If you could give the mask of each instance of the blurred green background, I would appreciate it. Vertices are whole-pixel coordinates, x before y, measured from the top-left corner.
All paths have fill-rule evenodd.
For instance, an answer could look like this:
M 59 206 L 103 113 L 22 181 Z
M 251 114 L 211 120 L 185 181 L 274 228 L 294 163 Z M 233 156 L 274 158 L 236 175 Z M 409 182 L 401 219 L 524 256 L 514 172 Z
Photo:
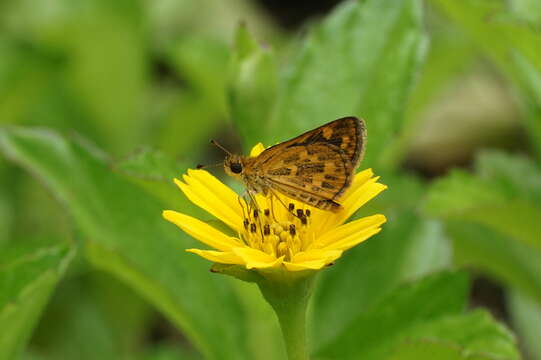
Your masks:
M 393 0 L 285 2 L 266 0 L 136 0 L 3 0 L 0 11 L 0 359 L 285 359 L 276 320 L 253 286 L 208 273 L 210 264 L 182 251 L 197 243 L 161 219 L 161 209 L 174 209 L 210 220 L 209 216 L 188 202 L 171 181 L 199 163 L 212 164 L 221 161 L 224 155 L 207 143 L 214 138 L 232 151 L 245 152 L 258 141 L 270 145 L 342 116 L 357 115 L 367 120 L 369 149 L 361 168 L 372 167 L 390 189 L 355 216 L 383 212 L 389 220 L 381 234 L 353 250 L 321 274 L 311 309 L 311 336 L 315 359 L 541 359 L 541 198 L 541 3 L 537 0 Z M 220 167 L 209 170 L 223 177 Z

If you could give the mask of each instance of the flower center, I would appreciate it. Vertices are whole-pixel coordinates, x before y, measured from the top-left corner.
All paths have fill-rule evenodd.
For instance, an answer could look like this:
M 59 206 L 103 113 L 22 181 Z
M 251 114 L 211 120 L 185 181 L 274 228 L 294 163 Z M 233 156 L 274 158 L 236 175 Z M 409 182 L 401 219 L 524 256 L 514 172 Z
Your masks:
M 280 212 L 267 208 L 262 211 L 255 209 L 244 215 L 243 226 L 244 231 L 239 235 L 247 246 L 260 250 L 268 254 L 278 258 L 283 256 L 286 261 L 290 261 L 296 253 L 305 250 L 312 240 L 308 233 L 308 229 L 311 221 L 311 209 L 295 208 L 295 204 L 290 203 L 286 212 L 282 211 Z

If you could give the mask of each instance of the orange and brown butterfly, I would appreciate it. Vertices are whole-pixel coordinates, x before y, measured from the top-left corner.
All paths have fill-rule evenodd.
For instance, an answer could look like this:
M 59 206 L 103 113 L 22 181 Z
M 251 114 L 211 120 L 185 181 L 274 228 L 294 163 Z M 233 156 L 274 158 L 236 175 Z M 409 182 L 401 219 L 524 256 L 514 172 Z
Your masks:
M 363 157 L 366 141 L 366 128 L 363 121 L 355 117 L 344 117 L 328 123 L 292 139 L 278 144 L 268 148 L 254 158 L 231 154 L 226 157 L 224 164 L 226 173 L 243 181 L 249 193 L 261 193 L 265 195 L 276 192 L 320 209 L 336 212 L 343 208 L 337 201 L 351 184 L 355 171 Z

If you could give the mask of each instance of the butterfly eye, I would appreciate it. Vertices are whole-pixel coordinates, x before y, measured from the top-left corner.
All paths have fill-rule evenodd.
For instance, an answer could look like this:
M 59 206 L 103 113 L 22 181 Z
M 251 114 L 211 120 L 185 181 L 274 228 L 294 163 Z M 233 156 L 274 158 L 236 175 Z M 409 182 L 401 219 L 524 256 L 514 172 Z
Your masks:
M 238 174 L 242 172 L 242 165 L 240 163 L 236 162 L 237 163 L 231 163 L 230 168 L 233 173 Z

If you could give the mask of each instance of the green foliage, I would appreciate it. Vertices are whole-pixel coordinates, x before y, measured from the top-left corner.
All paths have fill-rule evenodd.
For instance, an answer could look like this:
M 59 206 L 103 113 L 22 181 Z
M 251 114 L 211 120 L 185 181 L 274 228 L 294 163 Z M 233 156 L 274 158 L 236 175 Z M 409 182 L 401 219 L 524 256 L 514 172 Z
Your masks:
M 266 144 L 273 144 L 337 118 L 350 115 L 362 116 L 366 119 L 372 141 L 368 145 L 366 162 L 370 165 L 381 164 L 396 133 L 401 130 L 402 120 L 401 111 L 404 106 L 412 81 L 420 62 L 425 43 L 421 28 L 421 6 L 419 0 L 385 1 L 349 2 L 337 9 L 322 24 L 312 28 L 308 37 L 291 62 L 279 76 L 278 95 L 272 109 L 265 103 L 264 112 L 257 117 L 263 129 L 252 135 L 249 129 L 241 130 L 253 143 L 259 134 Z M 244 63 L 246 74 L 236 78 L 250 78 L 254 81 L 264 81 L 251 76 L 252 67 Z M 248 98 L 246 103 L 232 103 L 233 109 L 253 106 L 253 99 Z M 273 71 L 270 65 L 260 64 L 265 67 L 258 76 L 269 76 Z
M 472 175 L 465 172 L 454 172 L 445 178 L 434 183 L 428 195 L 425 208 L 428 213 L 447 219 L 447 229 L 454 241 L 456 261 L 462 264 L 473 264 L 482 268 L 492 275 L 521 289 L 541 301 L 541 269 L 539 259 L 541 255 L 541 233 L 538 225 L 541 214 L 540 202 L 541 196 L 541 171 L 526 158 L 498 153 L 484 153 L 479 157 L 475 167 L 478 175 Z
M 0 145 L 10 158 L 42 178 L 60 200 L 70 208 L 75 220 L 86 238 L 86 252 L 90 261 L 99 268 L 111 272 L 131 285 L 185 331 L 186 335 L 210 358 L 223 358 L 224 354 L 230 354 L 237 359 L 241 358 L 244 350 L 242 343 L 244 329 L 240 326 L 233 330 L 215 326 L 216 321 L 230 323 L 242 318 L 242 313 L 235 295 L 218 279 L 213 278 L 203 264 L 189 254 L 181 252 L 192 242 L 187 236 L 179 236 L 174 228 L 161 219 L 162 204 L 154 198 L 149 196 L 125 179 L 110 171 L 107 164 L 76 143 L 69 142 L 53 133 L 27 129 L 4 130 L 1 136 Z M 130 205 L 133 198 L 137 199 L 137 208 Z M 152 239 L 159 239 L 159 245 Z M 211 309 L 215 309 L 216 313 L 211 313 Z M 71 174 L 68 179 L 64 174 Z M 179 199 L 179 206 L 184 201 Z
M 234 129 L 245 154 L 258 141 L 270 146 L 342 116 L 355 115 L 365 119 L 368 129 L 367 152 L 361 168 L 372 167 L 389 189 L 361 209 L 353 218 L 383 212 L 388 220 L 380 234 L 351 250 L 318 274 L 308 313 L 308 345 L 314 359 L 451 360 L 521 359 L 517 341 L 528 360 L 541 356 L 538 338 L 541 313 L 541 33 L 541 7 L 536 0 L 370 0 L 348 1 L 306 26 L 302 38 L 283 32 L 252 2 L 242 0 L 193 2 L 168 0 L 110 2 L 105 0 L 55 1 L 8 0 L 0 4 L 0 196 L 0 338 L 0 359 L 237 359 L 274 360 L 287 358 L 277 319 L 255 286 L 209 272 L 211 264 L 183 250 L 200 244 L 161 218 L 162 209 L 173 209 L 195 216 L 222 230 L 226 226 L 189 202 L 172 182 L 198 163 L 211 164 L 221 160 L 207 143 L 210 138 L 222 140 L 227 147 L 235 147 Z M 491 78 L 516 107 L 508 136 L 522 143 L 521 155 L 512 154 L 499 143 L 500 151 L 480 151 L 465 138 L 447 148 L 474 149 L 464 160 L 475 159 L 471 167 L 453 170 L 435 179 L 425 178 L 408 164 L 424 163 L 410 151 L 434 116 L 454 108 L 476 109 L 475 101 L 455 103 L 452 98 L 467 76 Z M 508 318 L 495 320 L 486 309 L 469 310 L 470 284 L 465 269 L 492 280 L 504 293 Z M 214 265 L 214 272 L 233 272 L 240 269 Z M 442 116 L 442 122 L 454 126 L 455 118 Z M 449 127 L 438 126 L 429 137 Z M 506 328 L 512 323 L 517 338 Z M 425 152 L 440 151 L 437 144 Z
M 325 345 L 320 352 L 321 358 L 338 358 L 345 359 L 361 357 L 368 359 L 383 359 L 396 343 L 409 336 L 410 329 L 421 323 L 434 320 L 447 315 L 459 313 L 464 310 L 468 284 L 466 274 L 441 274 L 416 283 L 397 288 L 373 307 L 369 307 L 358 316 L 353 318 L 345 329 L 339 332 L 336 338 L 330 343 Z
M 73 251 L 66 246 L 44 247 L 37 245 L 33 246 L 4 249 L 0 259 L 0 325 L 4 330 L 0 336 L 0 357 L 4 359 L 14 359 L 21 354 L 40 316 L 47 301 L 66 268 L 73 255 Z
M 541 330 L 541 309 L 538 302 L 518 291 L 513 291 L 510 295 L 510 309 L 512 313 L 514 321 L 514 325 L 521 339 L 526 352 L 532 359 L 539 358 L 541 355 L 541 346 L 537 340 L 537 335 Z

